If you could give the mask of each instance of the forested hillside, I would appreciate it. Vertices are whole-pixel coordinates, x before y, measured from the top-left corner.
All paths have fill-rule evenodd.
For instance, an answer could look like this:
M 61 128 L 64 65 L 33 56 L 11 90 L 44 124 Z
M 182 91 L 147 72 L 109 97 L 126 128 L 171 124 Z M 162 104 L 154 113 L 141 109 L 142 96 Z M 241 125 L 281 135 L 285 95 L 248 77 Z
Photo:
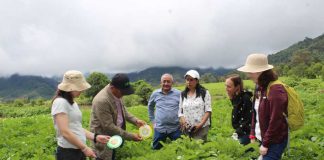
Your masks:
M 183 83 L 184 81 L 183 76 L 188 70 L 192 69 L 196 69 L 200 74 L 202 78 L 203 79 L 211 81 L 216 82 L 217 78 L 217 76 L 222 76 L 233 70 L 233 69 L 218 68 L 218 69 L 209 68 L 203 69 L 197 68 L 193 68 L 173 67 L 152 67 L 142 71 L 130 73 L 128 74 L 132 82 L 133 81 L 143 80 L 153 85 L 154 86 L 159 84 L 161 75 L 164 73 L 168 73 L 172 74 L 176 83 Z
M 58 82 L 53 79 L 49 78 L 46 78 L 38 76 L 23 76 L 16 74 L 6 78 L 0 78 L 0 100 L 9 100 L 19 98 L 40 98 L 38 97 L 47 98 L 51 98 L 53 95 L 56 89 Z
M 305 40 L 299 42 L 273 55 L 269 55 L 269 63 L 275 65 L 276 69 L 280 76 L 286 76 L 303 77 L 311 79 L 321 77 L 324 81 L 324 34 L 314 39 L 305 37 Z
M 315 62 L 324 61 L 324 34 L 314 39 L 313 39 L 306 37 L 304 40 L 297 43 L 277 53 L 270 55 L 269 56 L 269 63 L 273 64 L 292 63 L 293 63 L 294 59 L 295 59 L 300 56 L 304 56 L 302 58 L 307 61 Z

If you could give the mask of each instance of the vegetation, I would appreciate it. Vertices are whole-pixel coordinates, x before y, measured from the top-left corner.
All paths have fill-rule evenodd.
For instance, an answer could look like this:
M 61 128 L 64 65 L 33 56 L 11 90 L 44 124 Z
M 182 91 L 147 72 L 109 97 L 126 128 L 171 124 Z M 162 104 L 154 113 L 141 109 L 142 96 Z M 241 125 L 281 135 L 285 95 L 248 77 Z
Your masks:
M 275 65 L 277 72 L 282 76 L 290 76 L 303 77 L 313 79 L 320 77 L 323 79 L 324 72 L 323 74 L 324 62 L 324 34 L 314 39 L 308 38 L 306 37 L 304 41 L 299 42 L 293 45 L 288 48 L 277 53 L 269 56 L 269 62 Z
M 230 120 L 231 110 L 231 106 L 230 102 L 227 98 L 225 91 L 224 83 L 209 83 L 203 85 L 210 91 L 213 103 L 212 104 L 213 109 L 212 120 L 213 124 L 208 136 L 208 142 L 204 143 L 184 137 L 174 142 L 167 141 L 162 149 L 158 151 L 151 150 L 150 146 L 152 139 L 150 138 L 140 142 L 126 141 L 122 148 L 117 149 L 117 153 L 118 159 L 131 159 L 142 160 L 151 159 L 164 160 L 177 159 L 181 160 L 216 159 L 224 160 L 231 159 L 249 159 L 258 155 L 258 144 L 251 144 L 247 146 L 241 146 L 238 142 L 233 140 L 231 136 L 234 131 L 231 126 Z M 54 152 L 56 147 L 55 134 L 52 120 L 49 109 L 50 103 L 45 101 L 44 106 L 30 106 L 31 103 L 25 103 L 25 106 L 15 107 L 12 104 L 0 104 L 0 111 L 1 116 L 0 123 L 0 159 L 40 159 L 45 160 L 50 159 L 54 159 Z M 306 79 L 282 78 L 284 82 L 295 88 L 302 98 L 305 106 L 305 126 L 301 129 L 291 133 L 290 156 L 286 151 L 282 160 L 295 159 L 322 159 L 324 151 L 324 118 L 323 114 L 324 106 L 324 82 L 320 79 Z M 147 106 L 140 105 L 129 107 L 128 111 L 148 122 Z M 89 128 L 90 111 L 90 107 L 82 107 L 83 119 L 83 127 Z M 127 130 L 133 132 L 139 132 L 133 125 L 127 124 Z M 254 86 L 251 81 L 245 81 L 246 87 L 252 89 Z M 251 147 L 257 151 L 245 153 L 245 150 Z M 179 86 L 178 89 L 183 89 L 183 86 Z
M 9 77 L 3 78 L 0 77 L 0 99 L 7 100 L 12 100 L 18 98 L 26 98 L 30 99 L 39 98 L 45 98 L 47 99 L 52 97 L 56 89 L 58 82 L 55 80 L 50 78 L 46 78 L 38 76 L 23 76 L 16 74 L 13 75 Z
M 103 88 L 109 83 L 110 83 L 110 81 L 106 75 L 102 73 L 98 72 L 93 72 L 86 78 L 87 82 L 91 85 L 91 88 L 87 90 L 86 89 L 85 96 L 86 97 L 90 98 L 90 104 L 94 96 Z

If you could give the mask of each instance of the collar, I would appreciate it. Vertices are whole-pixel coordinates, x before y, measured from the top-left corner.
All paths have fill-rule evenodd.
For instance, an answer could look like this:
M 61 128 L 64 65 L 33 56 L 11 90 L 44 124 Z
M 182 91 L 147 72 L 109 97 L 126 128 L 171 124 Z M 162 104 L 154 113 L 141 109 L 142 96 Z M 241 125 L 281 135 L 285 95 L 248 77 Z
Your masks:
M 169 94 L 171 93 L 174 92 L 174 88 L 170 88 L 172 89 L 168 92 L 166 93 Z M 162 90 L 162 88 L 161 88 L 157 91 L 160 92 L 162 94 L 164 94 Z

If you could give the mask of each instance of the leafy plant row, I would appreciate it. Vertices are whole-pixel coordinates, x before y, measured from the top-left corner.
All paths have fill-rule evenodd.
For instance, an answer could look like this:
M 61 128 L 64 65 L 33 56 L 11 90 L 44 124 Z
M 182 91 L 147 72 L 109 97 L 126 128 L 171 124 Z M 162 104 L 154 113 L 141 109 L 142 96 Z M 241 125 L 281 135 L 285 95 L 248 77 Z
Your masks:
M 258 156 L 258 144 L 251 144 L 244 147 L 230 137 L 234 131 L 231 126 L 231 105 L 225 94 L 225 90 L 224 83 L 213 83 L 203 85 L 208 88 L 213 98 L 213 102 L 212 127 L 208 136 L 208 142 L 204 144 L 200 141 L 191 140 L 185 136 L 173 142 L 168 140 L 160 151 L 155 151 L 151 149 L 152 138 L 139 142 L 126 141 L 122 148 L 117 149 L 117 155 L 118 159 L 132 159 L 136 160 L 147 159 L 167 160 L 174 159 L 185 160 L 208 159 L 218 159 L 222 160 L 231 159 L 250 159 Z M 0 106 L 0 113 L 6 113 L 4 118 L 0 119 L 0 160 L 10 159 L 14 160 L 27 159 L 43 159 L 41 160 L 53 159 L 56 146 L 55 133 L 53 126 L 53 121 L 50 115 L 49 107 L 18 107 Z M 323 81 L 317 80 L 309 80 L 295 81 L 288 79 L 282 79 L 287 83 L 295 84 L 294 87 L 300 94 L 305 105 L 305 126 L 301 129 L 291 133 L 290 154 L 286 151 L 283 157 L 284 160 L 293 159 L 322 159 L 324 151 L 324 119 L 323 115 L 324 105 L 324 95 L 323 93 L 324 85 Z M 128 108 L 128 111 L 140 118 L 148 122 L 147 106 L 136 106 Z M 83 127 L 89 128 L 90 108 L 83 108 Z M 128 123 L 127 130 L 131 132 L 138 132 L 137 128 Z M 247 82 L 247 86 L 251 88 L 254 86 L 251 82 Z M 245 152 L 250 148 L 254 148 L 254 152 Z

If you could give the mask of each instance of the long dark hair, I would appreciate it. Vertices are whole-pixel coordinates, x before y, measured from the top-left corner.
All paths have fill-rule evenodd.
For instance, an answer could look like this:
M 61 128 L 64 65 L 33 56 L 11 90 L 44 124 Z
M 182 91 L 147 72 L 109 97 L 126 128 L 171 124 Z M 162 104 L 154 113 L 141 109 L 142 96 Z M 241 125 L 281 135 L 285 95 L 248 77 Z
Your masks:
M 196 98 L 200 96 L 204 96 L 203 95 L 206 91 L 206 90 L 201 84 L 200 86 L 199 80 L 198 82 L 195 89 L 196 89 Z M 187 87 L 186 87 L 184 91 L 181 93 L 183 96 L 183 97 L 187 98 L 187 95 L 190 89 Z
M 278 75 L 271 69 L 269 70 L 263 71 L 258 78 L 258 86 L 259 86 L 264 89 L 266 89 L 271 81 L 274 81 L 278 79 Z
M 68 92 L 64 91 L 58 89 L 56 92 L 55 96 L 53 97 L 52 102 L 52 104 L 54 100 L 59 97 L 66 99 L 72 106 L 74 102 L 73 97 L 71 93 L 72 92 Z

